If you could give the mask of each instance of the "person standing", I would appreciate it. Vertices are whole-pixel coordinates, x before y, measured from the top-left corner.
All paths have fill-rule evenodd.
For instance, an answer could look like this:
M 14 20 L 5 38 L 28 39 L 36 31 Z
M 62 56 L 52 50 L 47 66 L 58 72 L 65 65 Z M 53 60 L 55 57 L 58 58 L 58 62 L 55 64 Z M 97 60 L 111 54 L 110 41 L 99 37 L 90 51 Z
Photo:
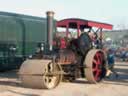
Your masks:
M 108 77 L 112 74 L 110 73 L 114 73 L 116 76 L 117 78 L 118 76 L 118 75 L 114 68 L 115 63 L 115 59 L 114 52 L 112 49 L 109 49 L 107 53 L 107 57 L 108 65 L 107 70 L 106 77 Z

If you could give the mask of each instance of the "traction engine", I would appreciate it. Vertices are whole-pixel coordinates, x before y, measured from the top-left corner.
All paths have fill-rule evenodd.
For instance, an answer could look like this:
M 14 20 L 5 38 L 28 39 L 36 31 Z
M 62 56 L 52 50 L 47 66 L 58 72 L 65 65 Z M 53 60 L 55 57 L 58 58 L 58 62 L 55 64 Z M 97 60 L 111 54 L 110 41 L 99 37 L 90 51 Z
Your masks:
M 48 11 L 47 14 L 47 38 L 44 49 L 45 50 L 40 50 L 42 49 L 41 47 L 39 52 L 34 55 L 31 59 L 27 59 L 21 66 L 19 72 L 19 76 L 21 80 L 23 85 L 28 87 L 35 88 L 41 88 L 50 89 L 56 87 L 62 80 L 65 81 L 69 81 L 71 82 L 79 78 L 85 78 L 91 83 L 96 83 L 100 81 L 105 77 L 106 71 L 106 56 L 103 50 L 102 49 L 102 30 L 103 28 L 108 29 L 112 29 L 112 25 L 108 24 L 91 21 L 80 19 L 74 18 L 66 19 L 59 21 L 57 21 L 56 26 L 57 27 L 66 28 L 66 32 L 57 32 L 54 34 L 53 26 L 54 28 L 53 18 L 54 12 Z M 76 32 L 74 38 L 69 31 L 69 29 L 74 29 L 78 32 Z M 91 28 L 94 27 L 98 29 L 94 32 L 95 31 Z M 99 35 L 96 35 L 98 31 L 99 31 Z M 83 32 L 87 30 L 89 31 L 87 32 Z

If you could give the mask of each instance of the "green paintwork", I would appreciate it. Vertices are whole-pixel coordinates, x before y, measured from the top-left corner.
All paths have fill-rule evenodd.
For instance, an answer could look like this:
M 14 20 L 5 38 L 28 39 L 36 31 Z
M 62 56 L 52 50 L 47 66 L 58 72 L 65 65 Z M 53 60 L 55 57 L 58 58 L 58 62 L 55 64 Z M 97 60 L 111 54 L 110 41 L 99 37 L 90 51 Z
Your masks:
M 32 16 L 23 15 L 19 14 L 3 12 L 0 12 L 0 57 L 4 56 L 3 55 L 3 53 L 2 53 L 4 49 L 4 47 L 1 47 L 2 44 L 7 45 L 11 44 L 15 44 L 17 49 L 16 54 L 15 52 L 16 57 L 21 57 L 22 59 L 22 50 L 25 50 L 26 56 L 34 54 L 36 50 L 37 44 L 40 42 L 45 42 L 46 44 L 47 37 L 46 39 L 47 35 L 47 29 L 46 18 L 44 18 Z M 23 49 L 23 32 L 25 32 L 25 49 Z M 55 30 L 54 31 L 55 33 Z

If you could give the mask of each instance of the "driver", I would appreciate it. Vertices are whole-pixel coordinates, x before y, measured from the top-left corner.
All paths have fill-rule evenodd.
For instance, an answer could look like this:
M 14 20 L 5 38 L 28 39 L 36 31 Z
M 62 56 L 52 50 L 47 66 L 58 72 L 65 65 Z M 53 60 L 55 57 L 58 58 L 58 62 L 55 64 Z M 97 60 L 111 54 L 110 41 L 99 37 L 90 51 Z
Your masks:
M 88 34 L 92 41 L 92 44 L 94 48 L 99 48 L 99 42 L 100 44 L 97 33 L 95 32 L 89 32 Z

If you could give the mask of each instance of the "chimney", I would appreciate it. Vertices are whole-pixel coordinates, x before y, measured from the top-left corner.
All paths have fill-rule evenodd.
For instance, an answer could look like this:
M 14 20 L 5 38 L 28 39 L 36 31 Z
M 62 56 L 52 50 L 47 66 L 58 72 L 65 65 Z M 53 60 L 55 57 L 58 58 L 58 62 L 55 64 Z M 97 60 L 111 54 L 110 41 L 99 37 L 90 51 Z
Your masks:
M 52 49 L 53 45 L 52 47 L 53 39 L 53 26 L 54 16 L 54 12 L 52 11 L 48 11 L 46 12 L 47 16 L 47 38 L 48 50 L 51 51 L 52 51 L 53 47 Z

